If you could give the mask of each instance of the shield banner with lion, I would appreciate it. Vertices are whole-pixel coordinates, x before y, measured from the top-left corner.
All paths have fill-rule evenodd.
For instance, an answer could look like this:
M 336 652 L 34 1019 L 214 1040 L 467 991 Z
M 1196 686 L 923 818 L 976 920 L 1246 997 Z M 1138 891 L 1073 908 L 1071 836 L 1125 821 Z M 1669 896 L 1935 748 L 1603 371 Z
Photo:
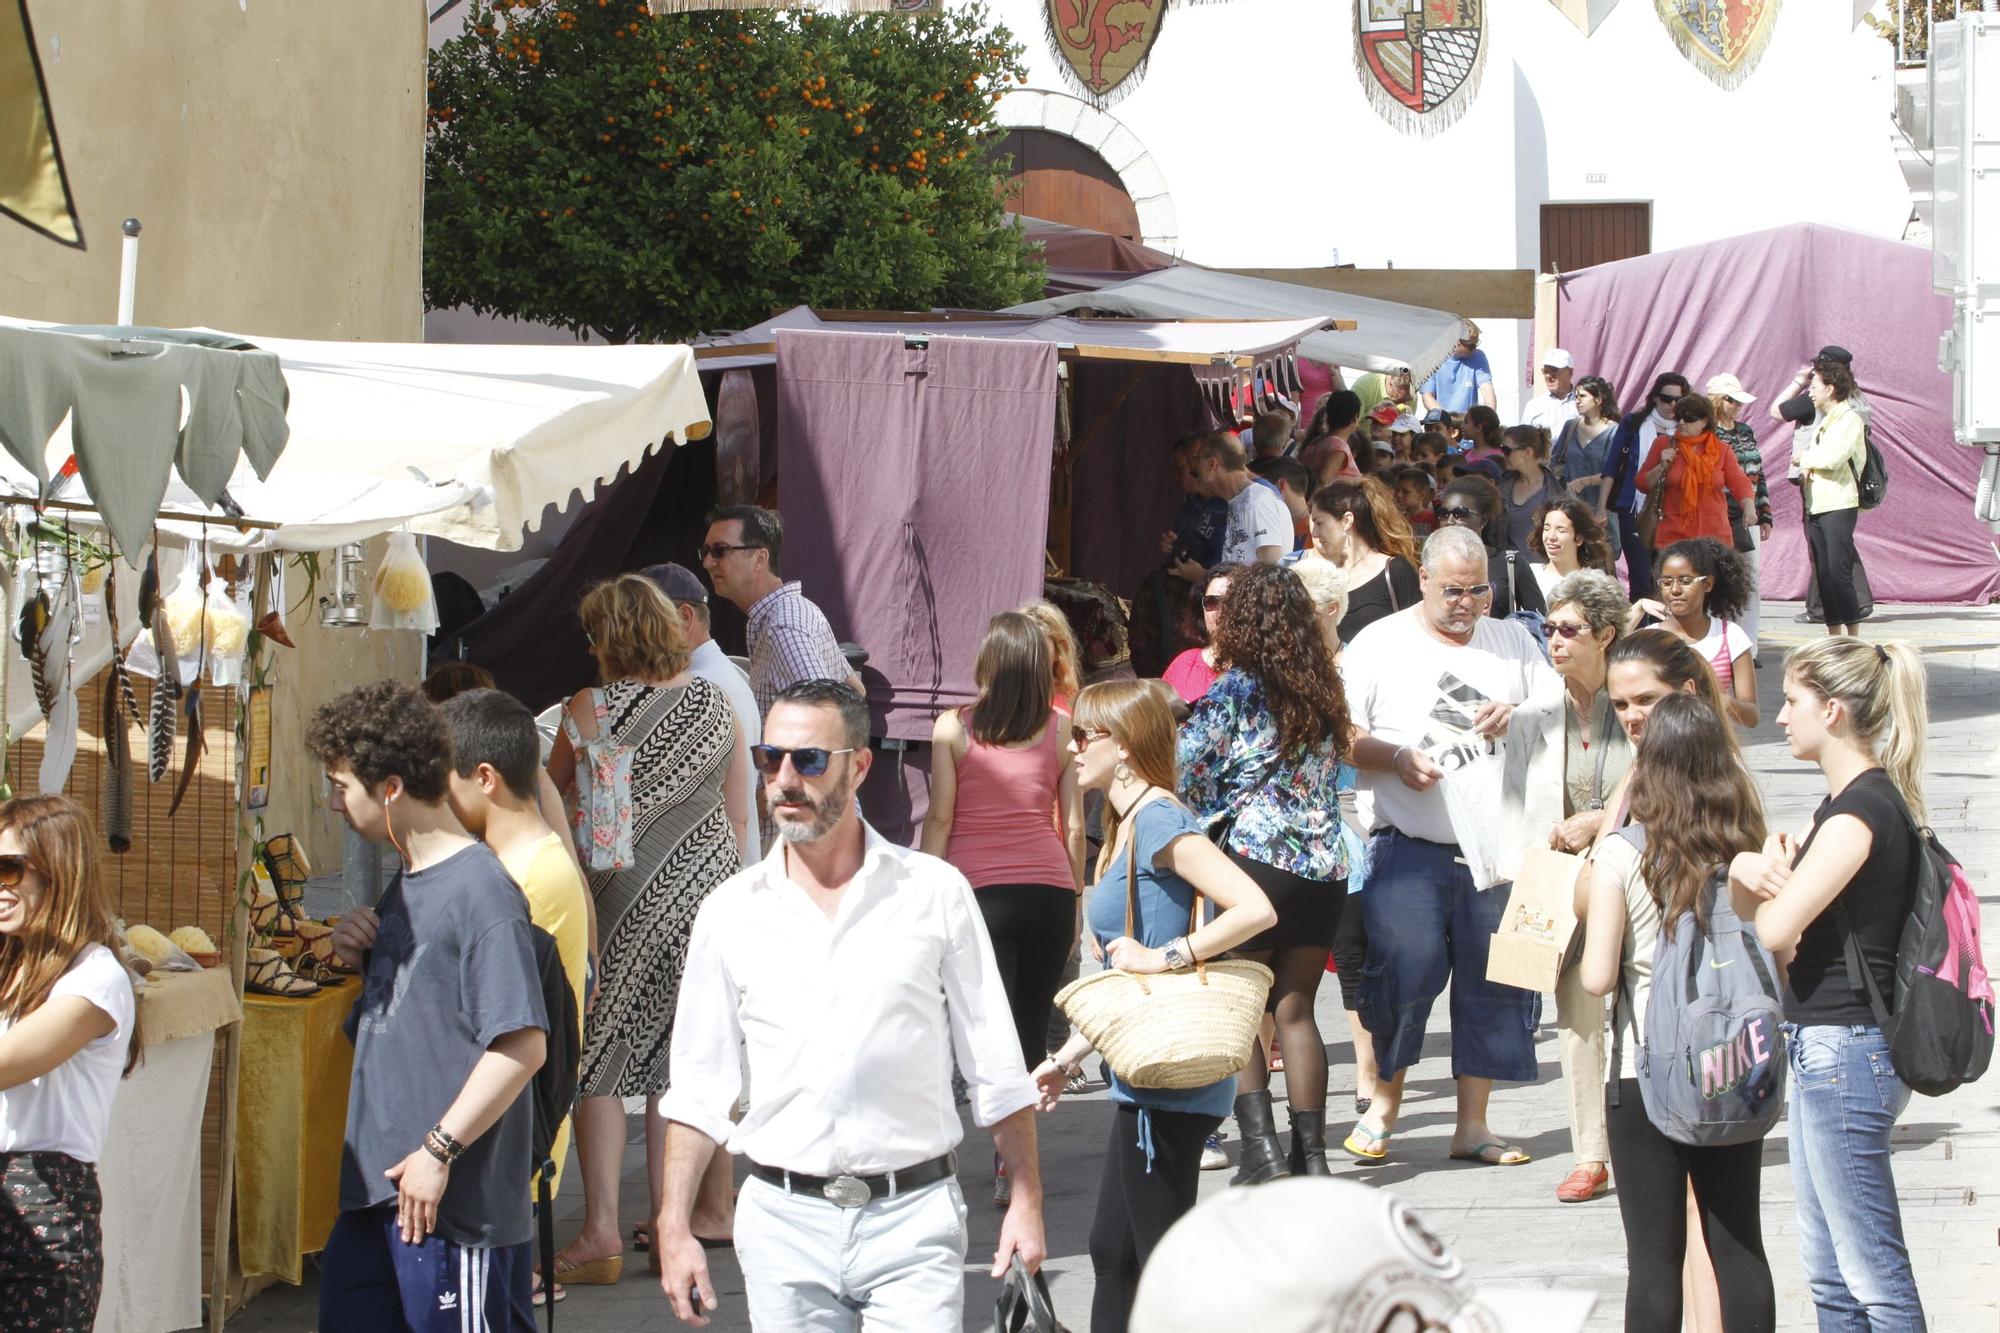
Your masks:
M 1121 95 L 1137 83 L 1158 35 L 1167 0 L 1043 0 L 1045 21 L 1049 38 L 1073 84 L 1085 97 L 1101 106 Z
M 1768 44 L 1781 0 L 1655 0 L 1659 18 L 1684 56 L 1713 81 L 1725 89 L 1733 89 L 1751 74 Z
M 1440 132 L 1461 116 L 1477 91 L 1485 54 L 1485 7 L 1480 0 L 1357 0 L 1355 59 L 1365 93 L 1379 115 L 1406 133 L 1427 136 Z

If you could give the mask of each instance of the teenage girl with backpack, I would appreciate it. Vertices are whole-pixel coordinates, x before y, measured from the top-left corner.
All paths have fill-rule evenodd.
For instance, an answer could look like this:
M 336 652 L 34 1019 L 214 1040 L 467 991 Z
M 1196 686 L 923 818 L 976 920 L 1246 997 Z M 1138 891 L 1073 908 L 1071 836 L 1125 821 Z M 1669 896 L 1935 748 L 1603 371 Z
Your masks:
M 1775 1327 L 1775 1296 L 1760 1234 L 1761 1139 L 1731 1145 L 1692 1147 L 1667 1138 L 1649 1119 L 1639 1084 L 1636 1057 L 1646 1031 L 1645 1009 L 1652 997 L 1651 967 L 1659 936 L 1690 913 L 1703 920 L 1702 895 L 1716 869 L 1763 839 L 1764 821 L 1756 786 L 1728 734 L 1728 726 L 1700 694 L 1676 690 L 1651 705 L 1628 787 L 1630 822 L 1644 831 L 1643 839 L 1608 836 L 1593 857 L 1580 974 L 1585 990 L 1616 997 L 1614 1020 L 1619 1066 L 1607 1091 L 1607 1127 L 1628 1251 L 1625 1329 L 1669 1333 L 1683 1327 L 1682 1263 L 1690 1238 L 1684 1195 L 1691 1182 L 1706 1246 L 1719 1285 L 1723 1326 L 1732 1333 Z
M 1902 925 L 1911 912 L 1918 847 L 1910 823 L 1926 819 L 1922 785 L 1927 719 L 1925 670 L 1916 649 L 1903 642 L 1871 644 L 1844 635 L 1820 640 L 1788 655 L 1779 721 L 1795 757 L 1818 764 L 1829 791 L 1802 843 L 1786 834 L 1774 835 L 1760 852 L 1742 852 L 1731 863 L 1731 882 L 1739 914 L 1755 921 L 1761 942 L 1790 966 L 1784 997 L 1793 1085 L 1789 1134 L 1804 1266 L 1822 1327 L 1920 1329 L 1926 1326 L 1904 1238 L 1889 1151 L 1890 1134 L 1911 1093 L 1896 1073 L 1858 968 L 1849 962 L 1855 950 L 1885 996 L 1892 993 Z

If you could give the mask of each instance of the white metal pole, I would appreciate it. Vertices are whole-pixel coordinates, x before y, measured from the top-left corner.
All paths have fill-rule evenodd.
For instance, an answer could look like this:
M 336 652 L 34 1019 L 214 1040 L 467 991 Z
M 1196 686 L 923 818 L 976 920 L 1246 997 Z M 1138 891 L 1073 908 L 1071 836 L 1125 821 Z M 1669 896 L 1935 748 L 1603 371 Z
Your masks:
M 121 327 L 133 324 L 139 251 L 139 236 L 143 225 L 138 218 L 127 218 L 122 225 L 123 237 L 118 297 L 117 322 Z

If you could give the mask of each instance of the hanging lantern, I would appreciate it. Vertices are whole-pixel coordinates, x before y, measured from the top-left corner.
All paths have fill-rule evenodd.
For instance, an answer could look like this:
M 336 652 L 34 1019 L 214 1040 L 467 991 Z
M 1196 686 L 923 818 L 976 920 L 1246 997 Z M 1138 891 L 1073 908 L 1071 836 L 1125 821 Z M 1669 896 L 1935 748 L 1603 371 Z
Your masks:
M 364 588 L 368 585 L 364 548 L 358 543 L 351 543 L 337 548 L 332 565 L 332 584 L 329 593 L 319 598 L 321 624 L 331 628 L 358 628 L 367 626 L 369 617 L 364 601 Z

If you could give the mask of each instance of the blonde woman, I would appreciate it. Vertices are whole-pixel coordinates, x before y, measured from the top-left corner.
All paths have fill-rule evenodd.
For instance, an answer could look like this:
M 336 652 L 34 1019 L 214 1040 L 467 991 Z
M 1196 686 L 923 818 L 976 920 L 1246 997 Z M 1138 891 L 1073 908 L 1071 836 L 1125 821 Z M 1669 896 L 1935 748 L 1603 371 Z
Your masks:
M 751 805 L 744 741 L 722 690 L 688 671 L 690 653 L 677 612 L 651 579 L 628 573 L 588 590 L 578 611 L 603 684 L 572 697 L 549 760 L 549 775 L 567 800 L 574 800 L 578 746 L 602 737 L 632 749 L 629 797 L 632 865 L 588 874 L 599 927 L 600 949 L 593 1005 L 586 1024 L 576 1135 L 585 1188 L 585 1221 L 576 1239 L 557 1257 L 555 1279 L 565 1284 L 610 1285 L 621 1276 L 623 1244 L 617 1213 L 626 1124 L 621 1098 L 654 1098 L 666 1090 L 668 1048 L 688 938 L 698 908 L 711 889 L 737 870 Z M 733 1225 L 726 1157 L 720 1157 L 696 1204 L 693 1229 L 703 1239 L 727 1242 Z M 658 1214 L 665 1121 L 647 1114 L 648 1177 L 654 1194 L 649 1218 Z
M 1110 967 L 1137 973 L 1160 973 L 1224 955 L 1276 923 L 1276 914 L 1258 885 L 1205 836 L 1195 816 L 1176 799 L 1175 728 L 1169 686 L 1153 681 L 1108 681 L 1087 687 L 1076 700 L 1070 747 L 1079 786 L 1104 794 L 1107 812 L 1107 840 L 1086 911 L 1091 939 Z M 1232 1077 L 1200 1088 L 1173 1090 L 1132 1087 L 1113 1073 L 1109 1097 L 1116 1106 L 1089 1243 L 1095 1278 L 1090 1327 L 1115 1333 L 1126 1328 L 1140 1273 L 1162 1234 L 1195 1204 L 1203 1142 L 1216 1130 L 1235 1097 Z M 1044 1110 L 1054 1110 L 1068 1077 L 1091 1048 L 1079 1034 L 1035 1070 Z M 1214 916 L 1190 932 L 1189 923 L 1197 892 L 1208 900 Z M 1138 902 L 1127 934 L 1128 864 Z
M 1053 676 L 1053 704 L 1056 709 L 1067 713 L 1083 686 L 1080 644 L 1067 618 L 1057 606 L 1044 599 L 1032 599 L 1016 609 L 1028 617 L 1047 635 L 1052 656 Z

